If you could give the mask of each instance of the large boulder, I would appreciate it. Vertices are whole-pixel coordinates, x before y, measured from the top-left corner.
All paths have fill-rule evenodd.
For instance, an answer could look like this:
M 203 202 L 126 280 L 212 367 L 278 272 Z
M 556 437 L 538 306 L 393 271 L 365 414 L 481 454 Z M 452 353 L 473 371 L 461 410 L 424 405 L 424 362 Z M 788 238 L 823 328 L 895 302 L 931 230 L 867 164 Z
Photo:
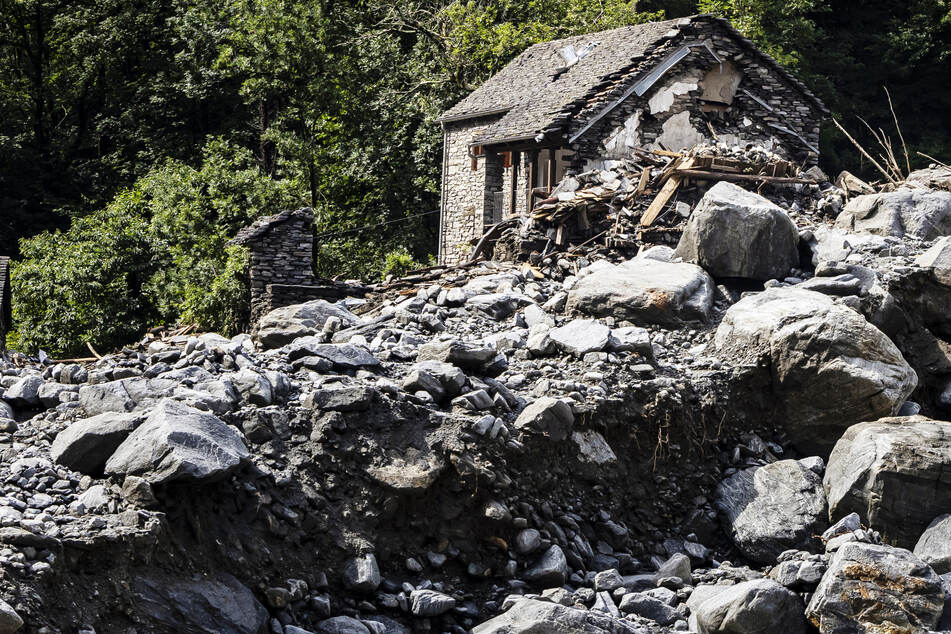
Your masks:
M 197 576 L 190 578 L 168 577 L 147 568 L 142 574 L 137 574 L 133 585 L 135 606 L 154 626 L 162 626 L 170 631 L 204 634 L 265 634 L 268 630 L 269 617 L 267 611 L 257 600 L 252 592 L 233 577 L 224 573 L 219 573 L 211 577 Z
M 807 618 L 824 634 L 836 634 L 850 632 L 919 633 L 934 629 L 943 611 L 945 597 L 940 577 L 926 564 L 906 550 L 885 545 L 870 544 L 855 541 L 843 544 L 832 556 L 827 570 L 812 597 L 806 611 Z
M 277 308 L 264 315 L 255 326 L 252 333 L 253 338 L 267 349 L 280 347 L 300 337 L 318 334 L 323 328 L 327 320 L 332 317 L 339 319 L 341 326 L 345 328 L 360 323 L 360 319 L 344 307 L 318 299 L 306 303 Z
M 799 261 L 798 244 L 799 240 L 798 231 L 789 216 L 779 207 L 765 198 L 726 181 L 721 181 L 706 192 L 691 214 L 675 252 L 683 261 L 698 264 L 715 277 L 745 278 L 764 281 L 774 278 L 783 278 Z
M 916 258 L 915 264 L 921 267 L 929 269 L 933 274 L 936 281 L 945 286 L 951 287 L 951 236 L 938 239 L 934 245 Z
M 105 465 L 105 472 L 140 476 L 151 484 L 162 484 L 176 480 L 211 481 L 224 478 L 239 467 L 250 455 L 237 431 L 213 415 L 172 400 L 161 401 L 144 422 L 122 442 Z
M 934 519 L 928 527 L 922 534 L 914 548 L 914 554 L 928 564 L 939 574 L 944 575 L 951 572 L 951 514 L 944 514 Z
M 771 579 L 758 579 L 740 583 L 712 594 L 693 608 L 690 623 L 698 634 L 773 634 L 779 632 L 786 634 L 797 634 L 805 631 L 806 624 L 803 615 L 803 604 L 799 596 Z
M 738 365 L 765 368 L 769 373 L 778 418 L 783 422 L 791 440 L 803 453 L 826 454 L 847 427 L 858 422 L 895 414 L 917 383 L 917 376 L 888 337 L 868 322 L 858 313 L 820 293 L 792 288 L 772 289 L 743 298 L 727 311 L 715 335 L 714 344 L 721 358 Z
M 380 361 L 365 349 L 359 346 L 347 344 L 324 343 L 314 336 L 300 337 L 280 350 L 290 362 L 307 357 L 316 357 L 329 361 L 333 368 L 339 371 L 370 369 L 380 366 Z
M 100 473 L 111 455 L 135 428 L 140 419 L 139 415 L 128 413 L 108 412 L 75 422 L 57 434 L 50 448 L 50 456 L 52 460 L 66 467 L 84 474 L 96 474 Z
M 831 520 L 835 521 L 853 512 L 857 513 L 864 524 L 881 532 L 885 539 L 905 548 L 912 548 L 920 536 L 935 517 L 951 508 L 951 423 L 932 420 L 921 415 L 883 419 L 854 425 L 845 432 L 831 453 L 824 480 Z
M 766 465 L 738 471 L 721 482 L 718 487 L 716 505 L 720 512 L 727 530 L 738 549 L 757 563 L 772 564 L 782 552 L 789 549 L 814 550 L 819 546 L 814 536 L 822 532 L 826 524 L 826 500 L 821 476 L 800 461 L 783 460 Z
M 706 320 L 713 304 L 713 281 L 705 271 L 694 264 L 665 262 L 648 258 L 638 257 L 618 265 L 599 263 L 579 272 L 580 279 L 569 291 L 566 306 L 567 313 L 629 320 L 640 325 L 655 324 L 676 325 L 684 321 Z
M 837 227 L 856 232 L 862 232 L 885 236 L 902 237 L 906 236 L 923 240 L 932 240 L 940 236 L 951 235 L 951 192 L 920 189 L 900 189 L 896 191 L 859 196 L 849 201 L 834 223 Z
M 553 632 L 562 632 L 574 634 L 637 634 L 643 631 L 632 623 L 611 616 L 603 612 L 578 609 L 543 600 L 525 598 L 517 600 L 507 611 L 471 629 L 472 634 L 539 634 Z

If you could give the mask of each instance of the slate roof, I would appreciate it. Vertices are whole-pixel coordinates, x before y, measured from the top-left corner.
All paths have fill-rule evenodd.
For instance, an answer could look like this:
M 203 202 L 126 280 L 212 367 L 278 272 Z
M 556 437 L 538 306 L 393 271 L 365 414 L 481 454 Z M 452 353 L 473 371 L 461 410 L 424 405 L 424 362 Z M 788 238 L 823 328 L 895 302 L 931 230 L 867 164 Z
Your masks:
M 10 278 L 10 258 L 6 257 L 0 257 L 0 350 L 4 348 L 4 343 L 1 336 L 12 328 L 12 316 Z
M 822 103 L 785 69 L 732 27 L 727 20 L 705 15 L 647 23 L 537 44 L 530 47 L 460 102 L 445 112 L 438 120 L 445 123 L 484 116 L 502 114 L 501 119 L 488 125 L 474 142 L 488 143 L 531 138 L 569 116 L 572 105 L 584 102 L 604 87 L 636 68 L 636 63 L 672 36 L 679 35 L 676 29 L 698 20 L 711 20 L 719 23 L 749 50 L 757 55 L 807 96 L 822 112 L 826 111 Z M 558 69 L 566 65 L 558 50 L 570 44 L 578 51 L 591 42 L 598 44 L 586 56 L 559 75 Z
M 259 218 L 250 225 L 241 229 L 228 244 L 242 245 L 258 241 L 269 233 L 272 228 L 292 219 L 299 218 L 309 221 L 313 221 L 313 213 L 311 209 L 306 207 L 295 210 L 286 210 L 276 214 Z

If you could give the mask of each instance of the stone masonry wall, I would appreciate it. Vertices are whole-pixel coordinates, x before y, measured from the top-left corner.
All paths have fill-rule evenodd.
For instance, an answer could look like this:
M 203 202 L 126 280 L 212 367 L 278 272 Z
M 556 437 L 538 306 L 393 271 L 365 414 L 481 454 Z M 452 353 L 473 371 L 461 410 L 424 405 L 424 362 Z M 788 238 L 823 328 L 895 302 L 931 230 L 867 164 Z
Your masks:
M 251 319 L 254 323 L 259 317 L 272 308 L 268 289 L 269 285 L 304 286 L 313 287 L 317 281 L 313 272 L 313 213 L 308 207 L 259 219 L 252 225 L 240 231 L 232 243 L 245 245 L 250 251 L 249 277 L 251 292 Z
M 497 120 L 501 115 L 451 123 L 447 123 L 444 130 L 445 160 L 443 187 L 443 206 L 440 225 L 439 263 L 446 265 L 458 264 L 467 260 L 471 251 L 470 240 L 482 236 L 486 209 L 486 157 L 478 157 L 476 170 L 472 170 L 469 144 L 488 124 Z M 490 169 L 496 187 L 501 188 L 501 162 L 499 161 L 496 169 Z
M 674 151 L 699 142 L 714 142 L 708 122 L 720 140 L 732 144 L 757 143 L 768 147 L 792 160 L 809 165 L 817 162 L 818 154 L 807 146 L 817 148 L 822 114 L 818 107 L 775 69 L 742 45 L 717 22 L 695 19 L 691 25 L 682 29 L 682 35 L 654 49 L 636 67 L 646 69 L 653 67 L 686 42 L 705 42 L 721 59 L 734 65 L 743 75 L 732 106 L 725 112 L 701 112 L 699 99 L 703 92 L 701 81 L 708 71 L 719 66 L 704 46 L 693 47 L 691 53 L 671 69 L 643 97 L 631 96 L 581 137 L 572 147 L 576 152 L 574 168 L 580 170 L 604 158 L 621 158 L 630 147 L 657 147 L 661 144 Z M 586 106 L 574 120 L 579 122 L 569 136 L 607 104 L 615 100 L 641 75 L 633 72 Z

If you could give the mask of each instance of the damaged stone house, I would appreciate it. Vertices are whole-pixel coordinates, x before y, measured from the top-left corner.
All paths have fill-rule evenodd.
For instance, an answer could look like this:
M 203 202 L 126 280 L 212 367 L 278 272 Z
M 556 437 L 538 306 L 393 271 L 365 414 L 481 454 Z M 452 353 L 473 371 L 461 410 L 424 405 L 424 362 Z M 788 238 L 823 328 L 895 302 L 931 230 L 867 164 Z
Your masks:
M 439 118 L 444 134 L 439 256 L 440 265 L 466 261 L 474 243 L 491 226 L 507 217 L 526 214 L 537 200 L 545 199 L 564 176 L 603 167 L 606 161 L 628 158 L 635 149 L 685 150 L 701 143 L 759 144 L 792 161 L 808 166 L 817 163 L 820 122 L 827 109 L 802 83 L 723 19 L 705 15 L 633 26 L 533 45 Z

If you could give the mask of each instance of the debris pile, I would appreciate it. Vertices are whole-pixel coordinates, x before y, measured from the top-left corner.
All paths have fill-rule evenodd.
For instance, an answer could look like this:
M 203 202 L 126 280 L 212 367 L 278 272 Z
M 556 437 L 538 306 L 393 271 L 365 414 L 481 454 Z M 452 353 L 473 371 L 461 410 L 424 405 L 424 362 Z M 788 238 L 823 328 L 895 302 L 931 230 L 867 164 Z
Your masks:
M 633 257 L 599 248 L 518 263 L 490 261 L 430 269 L 339 302 L 317 300 L 269 311 L 250 334 L 227 337 L 175 330 L 88 362 L 0 361 L 0 632 L 231 632 L 253 634 L 560 631 L 645 633 L 762 631 L 839 633 L 849 631 L 942 631 L 951 622 L 946 473 L 950 473 L 951 364 L 938 352 L 951 350 L 951 192 L 908 187 L 851 197 L 831 183 L 792 185 L 845 201 L 836 221 L 789 198 L 764 199 L 739 179 L 704 190 L 676 249 L 656 244 Z M 611 184 L 601 216 L 639 184 L 635 169 L 587 182 L 547 210 L 570 223 L 578 193 Z M 694 167 L 695 156 L 656 158 L 648 176 L 652 189 Z M 637 231 L 651 197 L 642 197 L 626 230 Z M 710 180 L 726 157 L 700 169 Z
M 797 167 L 766 149 L 758 146 L 739 147 L 721 144 L 697 146 L 685 153 L 636 150 L 633 159 L 605 161 L 605 168 L 566 177 L 552 192 L 550 197 L 536 203 L 529 217 L 519 222 L 513 219 L 499 235 L 494 258 L 523 261 L 554 252 L 574 252 L 595 247 L 636 251 L 641 244 L 675 244 L 692 207 L 712 183 L 721 181 L 744 182 L 753 185 L 818 185 L 812 174 L 800 176 Z

